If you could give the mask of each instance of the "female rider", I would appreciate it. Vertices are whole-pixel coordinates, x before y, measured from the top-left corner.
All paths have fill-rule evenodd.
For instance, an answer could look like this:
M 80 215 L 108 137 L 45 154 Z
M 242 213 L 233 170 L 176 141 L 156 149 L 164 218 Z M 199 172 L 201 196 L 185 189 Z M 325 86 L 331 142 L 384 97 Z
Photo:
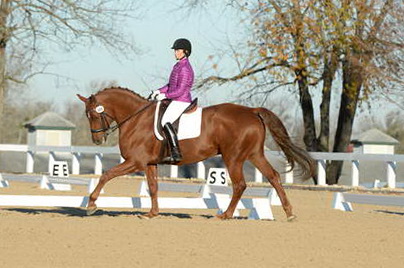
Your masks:
M 172 47 L 175 53 L 175 57 L 178 62 L 174 65 L 170 75 L 168 84 L 157 90 L 152 93 L 151 98 L 159 101 L 165 99 L 170 99 L 172 100 L 162 118 L 162 124 L 164 133 L 170 147 L 171 156 L 163 159 L 163 163 L 177 163 L 182 160 L 182 156 L 179 147 L 177 136 L 173 128 L 172 123 L 179 118 L 179 117 L 189 105 L 191 102 L 191 92 L 190 94 L 194 79 L 194 73 L 188 58 L 191 54 L 192 47 L 190 41 L 181 37 L 175 41 Z

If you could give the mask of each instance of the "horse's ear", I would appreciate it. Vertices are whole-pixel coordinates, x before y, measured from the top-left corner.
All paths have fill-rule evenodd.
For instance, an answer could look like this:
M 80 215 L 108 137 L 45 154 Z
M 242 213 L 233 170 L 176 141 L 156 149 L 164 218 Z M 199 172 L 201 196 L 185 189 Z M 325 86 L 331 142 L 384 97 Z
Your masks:
M 88 98 L 86 98 L 80 95 L 81 94 L 76 94 L 79 99 L 84 102 L 87 102 L 88 100 Z

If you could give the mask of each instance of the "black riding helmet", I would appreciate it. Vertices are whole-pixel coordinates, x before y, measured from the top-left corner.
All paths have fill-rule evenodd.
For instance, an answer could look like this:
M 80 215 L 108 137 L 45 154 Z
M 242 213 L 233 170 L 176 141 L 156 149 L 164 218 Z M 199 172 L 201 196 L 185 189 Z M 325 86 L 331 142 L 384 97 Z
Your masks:
M 176 39 L 172 47 L 170 48 L 175 49 L 183 49 L 188 57 L 191 55 L 192 48 L 191 43 L 190 41 L 184 38 Z

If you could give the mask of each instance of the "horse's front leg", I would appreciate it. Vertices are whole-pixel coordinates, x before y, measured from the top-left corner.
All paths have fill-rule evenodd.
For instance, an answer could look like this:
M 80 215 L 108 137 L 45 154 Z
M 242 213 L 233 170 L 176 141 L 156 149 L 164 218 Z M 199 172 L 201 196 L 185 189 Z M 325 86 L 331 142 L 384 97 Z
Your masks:
M 158 193 L 157 195 L 158 189 L 158 180 L 157 182 L 158 176 L 157 169 L 157 165 L 148 165 L 146 169 L 146 176 L 148 184 L 151 200 L 152 207 L 148 214 L 145 217 L 152 218 L 159 214 L 158 199 Z
M 114 167 L 107 171 L 101 176 L 99 181 L 96 187 L 89 197 L 89 201 L 87 207 L 87 215 L 91 215 L 95 213 L 97 209 L 97 207 L 95 203 L 99 196 L 102 189 L 108 181 L 118 176 L 124 175 L 138 171 L 139 169 L 138 165 L 132 161 L 127 160 L 122 163 Z

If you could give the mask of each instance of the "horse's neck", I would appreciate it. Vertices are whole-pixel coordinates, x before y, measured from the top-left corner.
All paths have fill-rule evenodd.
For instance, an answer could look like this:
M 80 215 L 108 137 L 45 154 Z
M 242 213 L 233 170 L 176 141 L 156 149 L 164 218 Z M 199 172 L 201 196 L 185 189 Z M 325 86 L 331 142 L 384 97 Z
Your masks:
M 148 104 L 148 101 L 136 95 L 129 92 L 123 92 L 116 92 L 112 95 L 106 97 L 106 102 L 109 104 L 110 108 L 113 112 L 114 116 L 117 121 L 120 121 L 124 119 L 128 116 L 141 109 Z
M 139 100 L 127 98 L 127 99 L 122 100 L 117 107 L 117 109 L 115 113 L 118 121 L 122 120 L 135 113 L 139 111 L 149 104 L 148 103 L 148 102 L 143 100 Z

